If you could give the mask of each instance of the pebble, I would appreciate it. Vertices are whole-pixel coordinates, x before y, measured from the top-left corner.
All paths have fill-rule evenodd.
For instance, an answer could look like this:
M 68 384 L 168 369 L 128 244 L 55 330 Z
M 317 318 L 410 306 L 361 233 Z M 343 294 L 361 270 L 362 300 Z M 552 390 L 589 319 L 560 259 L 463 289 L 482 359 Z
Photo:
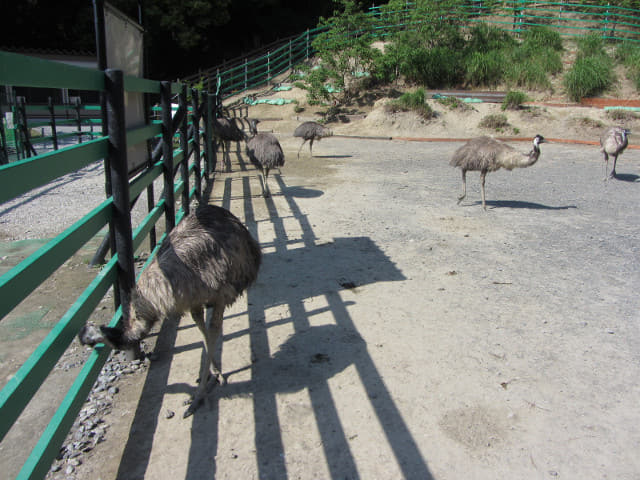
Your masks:
M 119 388 L 116 384 L 124 374 L 132 374 L 143 370 L 148 367 L 148 361 L 142 362 L 138 360 L 127 362 L 118 356 L 112 356 L 106 362 L 81 410 L 56 458 L 58 461 L 51 466 L 48 477 L 52 480 L 57 478 L 54 474 L 61 471 L 63 467 L 62 461 L 67 462 L 64 471 L 68 480 L 76 480 L 78 473 L 75 468 L 83 463 L 83 456 L 94 449 L 96 445 L 104 441 L 109 425 L 107 421 L 112 408 L 115 395 L 119 393 Z M 175 414 L 167 410 L 167 418 L 171 418 Z M 62 365 L 72 367 L 71 363 Z

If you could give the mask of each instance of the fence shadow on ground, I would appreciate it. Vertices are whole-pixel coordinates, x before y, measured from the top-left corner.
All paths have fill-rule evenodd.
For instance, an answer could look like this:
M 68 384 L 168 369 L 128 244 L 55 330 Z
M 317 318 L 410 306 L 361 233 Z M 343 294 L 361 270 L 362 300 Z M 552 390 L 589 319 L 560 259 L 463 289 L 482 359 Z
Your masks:
M 355 289 L 371 283 L 405 280 L 403 274 L 369 237 L 337 238 L 329 242 L 319 243 L 307 218 L 295 203 L 296 196 L 320 196 L 323 192 L 297 187 L 288 187 L 280 175 L 274 175 L 273 193 L 285 199 L 287 211 L 278 211 L 284 203 L 251 195 L 250 180 L 256 173 L 250 165 L 245 176 L 225 179 L 220 205 L 231 210 L 232 202 L 241 202 L 246 224 L 265 250 L 259 281 L 247 294 L 249 325 L 248 329 L 223 336 L 223 340 L 249 335 L 251 356 L 241 370 L 251 369 L 251 380 L 233 382 L 234 372 L 226 372 L 230 383 L 211 392 L 204 407 L 195 412 L 192 425 L 186 479 L 215 479 L 217 468 L 220 399 L 242 396 L 252 398 L 255 429 L 254 445 L 259 478 L 288 478 L 284 445 L 277 403 L 277 394 L 307 390 L 330 478 L 360 478 L 356 461 L 338 413 L 338 409 L 328 383 L 331 378 L 348 367 L 354 367 L 404 478 L 431 479 L 432 475 L 395 402 L 386 387 L 348 310 L 352 302 L 344 301 L 339 292 L 345 288 Z M 152 363 L 124 453 L 118 478 L 142 478 L 147 469 L 163 395 L 180 391 L 192 391 L 195 386 L 180 384 L 167 385 L 169 367 L 164 362 Z M 269 329 L 286 323 L 291 325 L 294 333 L 274 352 L 270 351 Z M 166 322 L 160 333 L 157 350 L 169 351 L 176 340 L 175 323 Z M 266 309 L 285 304 L 291 314 L 288 318 L 266 321 Z M 259 222 L 269 222 L 274 231 L 272 240 L 258 238 Z M 331 325 L 312 326 L 312 316 L 329 313 L 333 321 Z M 324 297 L 324 306 L 309 311 L 305 307 L 305 299 Z M 255 218 L 255 202 L 266 202 L 267 218 Z M 284 219 L 296 221 L 296 240 L 288 233 Z M 202 348 L 200 342 L 182 348 Z

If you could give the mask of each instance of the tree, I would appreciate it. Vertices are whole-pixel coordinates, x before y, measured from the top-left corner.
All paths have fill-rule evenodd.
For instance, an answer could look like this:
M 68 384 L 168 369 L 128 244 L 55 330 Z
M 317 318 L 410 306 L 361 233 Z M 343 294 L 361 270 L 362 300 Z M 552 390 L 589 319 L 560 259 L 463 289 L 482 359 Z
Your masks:
M 309 100 L 316 103 L 321 99 L 333 99 L 343 102 L 349 99 L 355 79 L 363 75 L 367 75 L 374 58 L 374 54 L 371 47 L 372 39 L 372 17 L 363 12 L 355 0 L 340 0 L 341 8 L 335 11 L 331 18 L 320 18 L 319 26 L 327 29 L 317 37 L 312 43 L 321 64 L 318 69 L 309 71 L 305 79 L 306 87 L 309 92 Z

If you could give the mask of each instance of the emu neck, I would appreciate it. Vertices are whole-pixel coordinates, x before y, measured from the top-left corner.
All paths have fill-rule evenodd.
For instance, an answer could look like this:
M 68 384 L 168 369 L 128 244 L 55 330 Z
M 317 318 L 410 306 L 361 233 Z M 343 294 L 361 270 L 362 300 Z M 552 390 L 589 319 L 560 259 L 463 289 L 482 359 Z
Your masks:
M 540 155 L 540 149 L 536 144 L 533 148 L 527 155 L 523 155 L 521 160 L 514 166 L 520 168 L 525 168 L 533 165 L 537 162 Z

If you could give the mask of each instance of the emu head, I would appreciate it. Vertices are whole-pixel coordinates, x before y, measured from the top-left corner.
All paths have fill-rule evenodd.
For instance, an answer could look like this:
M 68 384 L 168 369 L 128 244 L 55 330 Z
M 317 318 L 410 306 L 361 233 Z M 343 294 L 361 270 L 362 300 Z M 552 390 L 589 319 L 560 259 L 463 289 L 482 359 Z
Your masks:
M 104 326 L 96 327 L 93 323 L 88 323 L 81 328 L 78 334 L 78 339 L 82 345 L 94 346 L 99 343 L 104 343 L 114 349 L 124 351 L 128 360 L 140 359 L 142 355 L 140 347 L 140 341 L 129 338 L 124 329 Z
M 547 143 L 543 136 L 538 134 L 534 137 L 533 142 L 536 147 L 541 143 Z

